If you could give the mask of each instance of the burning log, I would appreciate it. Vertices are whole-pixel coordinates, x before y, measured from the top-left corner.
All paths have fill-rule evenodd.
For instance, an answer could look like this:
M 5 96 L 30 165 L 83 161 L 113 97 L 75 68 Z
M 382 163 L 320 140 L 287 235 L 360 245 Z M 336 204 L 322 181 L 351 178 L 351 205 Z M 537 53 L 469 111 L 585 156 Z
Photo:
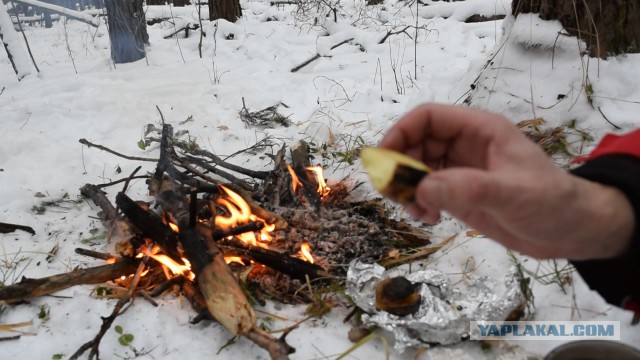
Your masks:
M 318 187 L 318 182 L 310 177 L 307 171 L 311 166 L 309 159 L 309 148 L 306 142 L 300 141 L 299 145 L 295 148 L 291 148 L 291 153 L 293 169 L 298 181 L 301 182 L 302 187 L 302 191 L 309 204 L 313 206 L 319 212 L 321 204 L 320 199 L 320 194 L 316 190 Z
M 129 221 L 145 235 L 150 237 L 170 258 L 180 264 L 184 264 L 181 257 L 178 252 L 177 248 L 178 240 L 177 234 L 167 225 L 162 222 L 161 218 L 153 213 L 146 210 L 141 207 L 124 193 L 119 193 L 116 197 L 116 203 L 121 210 L 125 215 Z
M 196 230 L 187 227 L 180 230 L 180 240 L 185 250 L 186 256 L 190 261 L 209 310 L 215 319 L 236 335 L 245 335 L 256 324 L 256 315 L 241 289 L 236 278 L 227 265 L 221 250 L 212 244 L 207 245 L 204 240 Z
M 124 276 L 132 274 L 137 268 L 139 261 L 134 259 L 126 259 L 111 264 L 88 268 L 75 270 L 70 272 L 37 279 L 24 278 L 18 283 L 0 289 L 0 301 L 7 303 L 14 303 L 54 293 L 58 291 L 66 289 L 76 285 L 103 283 Z
M 227 241 L 224 246 L 226 255 L 233 256 L 240 256 L 255 261 L 287 275 L 293 278 L 305 281 L 307 277 L 311 280 L 323 278 L 329 279 L 332 278 L 328 271 L 317 265 L 301 259 L 289 256 L 289 255 L 267 249 L 248 246 L 243 243 L 236 241 Z

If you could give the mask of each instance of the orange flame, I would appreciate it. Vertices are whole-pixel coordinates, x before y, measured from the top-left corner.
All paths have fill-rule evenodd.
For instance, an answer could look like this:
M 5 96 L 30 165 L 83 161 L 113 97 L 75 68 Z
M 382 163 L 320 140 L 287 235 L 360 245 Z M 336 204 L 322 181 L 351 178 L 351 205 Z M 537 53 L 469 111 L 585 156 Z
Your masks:
M 230 229 L 239 225 L 245 224 L 252 221 L 260 221 L 265 225 L 260 234 L 260 241 L 270 241 L 272 238 L 270 234 L 275 228 L 275 224 L 268 224 L 263 220 L 251 213 L 250 207 L 244 199 L 238 194 L 223 186 L 220 186 L 229 198 L 218 198 L 218 203 L 227 209 L 229 216 L 216 216 L 214 220 L 216 226 L 224 230 Z M 248 232 L 235 236 L 239 239 L 254 246 L 265 246 L 258 243 L 255 233 Z
M 150 252 L 149 256 L 168 268 L 175 275 L 183 275 L 192 281 L 195 279 L 195 274 L 191 270 L 191 263 L 185 258 L 181 258 L 185 265 L 181 265 L 177 263 L 172 259 L 168 256 L 163 254 L 151 254 Z
M 294 192 L 296 191 L 298 187 L 302 187 L 303 185 L 298 178 L 291 166 L 287 164 L 287 168 L 292 178 L 292 189 Z
M 225 256 L 224 258 L 226 263 L 229 264 L 233 262 L 238 263 L 242 265 L 244 265 L 244 263 L 241 257 L 237 256 Z
M 314 259 L 311 253 L 311 249 L 308 243 L 306 242 L 305 242 L 301 244 L 300 251 L 301 258 L 308 262 L 312 263 L 313 264 L 314 263 Z
M 312 171 L 315 177 L 318 184 L 318 187 L 317 192 L 323 197 L 329 194 L 329 193 L 331 189 L 327 185 L 324 179 L 323 175 L 323 171 L 321 166 L 313 166 L 305 168 L 308 169 L 306 170 Z

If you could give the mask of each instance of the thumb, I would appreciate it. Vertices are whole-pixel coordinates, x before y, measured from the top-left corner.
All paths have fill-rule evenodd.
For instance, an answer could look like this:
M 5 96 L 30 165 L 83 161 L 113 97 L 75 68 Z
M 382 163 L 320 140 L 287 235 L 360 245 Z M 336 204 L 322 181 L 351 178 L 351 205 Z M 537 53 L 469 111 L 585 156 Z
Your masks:
M 498 181 L 487 171 L 471 168 L 453 168 L 436 171 L 430 174 L 419 184 L 416 193 L 416 201 L 419 206 L 426 209 L 437 209 L 446 210 L 454 214 L 460 214 L 477 209 L 495 206 L 501 202 L 502 190 Z

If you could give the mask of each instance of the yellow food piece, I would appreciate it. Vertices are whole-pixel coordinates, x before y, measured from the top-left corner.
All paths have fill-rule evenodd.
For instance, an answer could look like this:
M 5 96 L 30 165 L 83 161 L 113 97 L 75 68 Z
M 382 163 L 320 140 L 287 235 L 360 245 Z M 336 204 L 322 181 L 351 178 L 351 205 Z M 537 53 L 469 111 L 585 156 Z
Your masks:
M 390 150 L 372 147 L 367 147 L 362 149 L 360 156 L 364 167 L 368 174 L 374 187 L 383 195 L 393 200 L 403 203 L 412 202 L 415 198 L 415 188 L 423 177 L 427 175 L 431 170 L 427 165 L 403 154 Z

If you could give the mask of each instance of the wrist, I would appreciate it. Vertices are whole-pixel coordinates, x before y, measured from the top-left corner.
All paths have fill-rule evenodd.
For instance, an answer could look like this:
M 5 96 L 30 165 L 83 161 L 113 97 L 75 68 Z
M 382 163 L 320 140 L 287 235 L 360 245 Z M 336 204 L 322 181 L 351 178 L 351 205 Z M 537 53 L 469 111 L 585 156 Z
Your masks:
M 575 216 L 575 243 L 579 248 L 575 248 L 575 256 L 569 256 L 571 260 L 600 259 L 612 258 L 624 253 L 631 241 L 635 227 L 634 209 L 625 194 L 617 188 L 577 177 L 571 176 L 575 188 L 576 206 L 579 216 Z

